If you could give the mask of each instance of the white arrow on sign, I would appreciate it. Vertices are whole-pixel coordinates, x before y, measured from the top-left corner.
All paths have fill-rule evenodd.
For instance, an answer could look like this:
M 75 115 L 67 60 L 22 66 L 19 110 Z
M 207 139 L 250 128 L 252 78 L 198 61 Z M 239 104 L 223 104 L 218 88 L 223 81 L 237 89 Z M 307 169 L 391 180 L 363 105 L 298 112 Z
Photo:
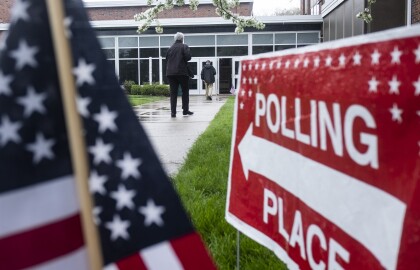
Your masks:
M 395 269 L 396 267 L 406 207 L 404 203 L 384 191 L 343 173 L 333 169 L 279 145 L 262 138 L 253 135 L 253 125 L 252 122 L 238 147 L 239 153 L 246 178 L 249 182 L 249 170 L 263 176 L 274 182 L 301 200 L 324 217 L 338 226 L 349 235 L 358 241 L 371 251 L 386 269 Z

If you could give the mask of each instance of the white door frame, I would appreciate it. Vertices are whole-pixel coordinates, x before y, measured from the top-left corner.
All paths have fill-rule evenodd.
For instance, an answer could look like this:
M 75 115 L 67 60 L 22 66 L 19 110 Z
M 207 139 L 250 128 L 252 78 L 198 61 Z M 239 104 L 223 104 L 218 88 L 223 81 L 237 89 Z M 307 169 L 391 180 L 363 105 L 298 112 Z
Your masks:
M 240 82 L 240 59 L 238 58 L 233 57 L 232 60 L 232 84 L 234 87 L 236 92 L 238 90 Z M 238 65 L 237 69 L 236 70 L 236 65 Z

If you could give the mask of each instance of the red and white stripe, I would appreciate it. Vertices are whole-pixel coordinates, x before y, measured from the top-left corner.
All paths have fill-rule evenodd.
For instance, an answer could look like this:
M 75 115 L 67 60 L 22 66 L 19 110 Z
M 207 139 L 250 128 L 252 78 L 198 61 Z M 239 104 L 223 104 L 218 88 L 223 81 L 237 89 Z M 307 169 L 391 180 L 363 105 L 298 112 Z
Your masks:
M 192 269 L 200 269 L 204 270 L 211 269 L 216 269 L 205 248 L 199 235 L 195 233 L 192 233 L 182 237 L 168 241 L 162 242 L 146 248 L 137 253 L 118 262 L 107 265 L 103 270 L 126 270 L 137 269 L 152 270 L 169 269 L 173 270 Z
M 37 269 L 87 269 L 87 256 L 84 246 L 79 213 L 79 209 L 73 176 L 66 176 L 39 184 L 0 194 L 0 269 L 18 269 L 30 267 Z

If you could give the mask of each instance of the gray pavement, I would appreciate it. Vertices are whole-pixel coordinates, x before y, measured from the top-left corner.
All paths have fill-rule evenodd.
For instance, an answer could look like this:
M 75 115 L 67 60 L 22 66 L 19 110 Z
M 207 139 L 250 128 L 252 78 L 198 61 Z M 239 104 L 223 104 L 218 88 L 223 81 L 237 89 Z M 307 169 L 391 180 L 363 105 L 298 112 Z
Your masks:
M 195 114 L 191 116 L 183 116 L 181 106 L 182 104 L 181 97 L 178 97 L 177 106 L 177 118 L 170 118 L 170 105 L 169 98 L 156 102 L 134 107 L 135 112 L 139 118 L 142 125 L 148 135 L 157 154 L 166 172 L 170 175 L 176 174 L 183 163 L 189 150 L 198 137 L 203 133 L 215 116 L 225 102 L 228 96 L 220 95 L 213 97 L 213 101 L 207 101 L 204 96 L 190 96 L 190 110 Z

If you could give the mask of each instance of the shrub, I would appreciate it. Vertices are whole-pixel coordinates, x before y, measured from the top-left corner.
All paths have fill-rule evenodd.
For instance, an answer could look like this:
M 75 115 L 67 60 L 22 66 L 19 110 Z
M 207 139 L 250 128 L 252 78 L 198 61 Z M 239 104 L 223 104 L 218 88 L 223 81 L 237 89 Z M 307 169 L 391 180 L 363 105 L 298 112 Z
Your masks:
M 135 85 L 135 82 L 131 80 L 126 80 L 123 82 L 123 86 L 126 92 L 130 94 L 132 94 L 131 89 L 132 91 L 132 86 Z
M 130 94 L 133 95 L 141 95 L 141 88 L 143 88 L 139 85 L 135 84 L 131 86 L 131 90 Z

